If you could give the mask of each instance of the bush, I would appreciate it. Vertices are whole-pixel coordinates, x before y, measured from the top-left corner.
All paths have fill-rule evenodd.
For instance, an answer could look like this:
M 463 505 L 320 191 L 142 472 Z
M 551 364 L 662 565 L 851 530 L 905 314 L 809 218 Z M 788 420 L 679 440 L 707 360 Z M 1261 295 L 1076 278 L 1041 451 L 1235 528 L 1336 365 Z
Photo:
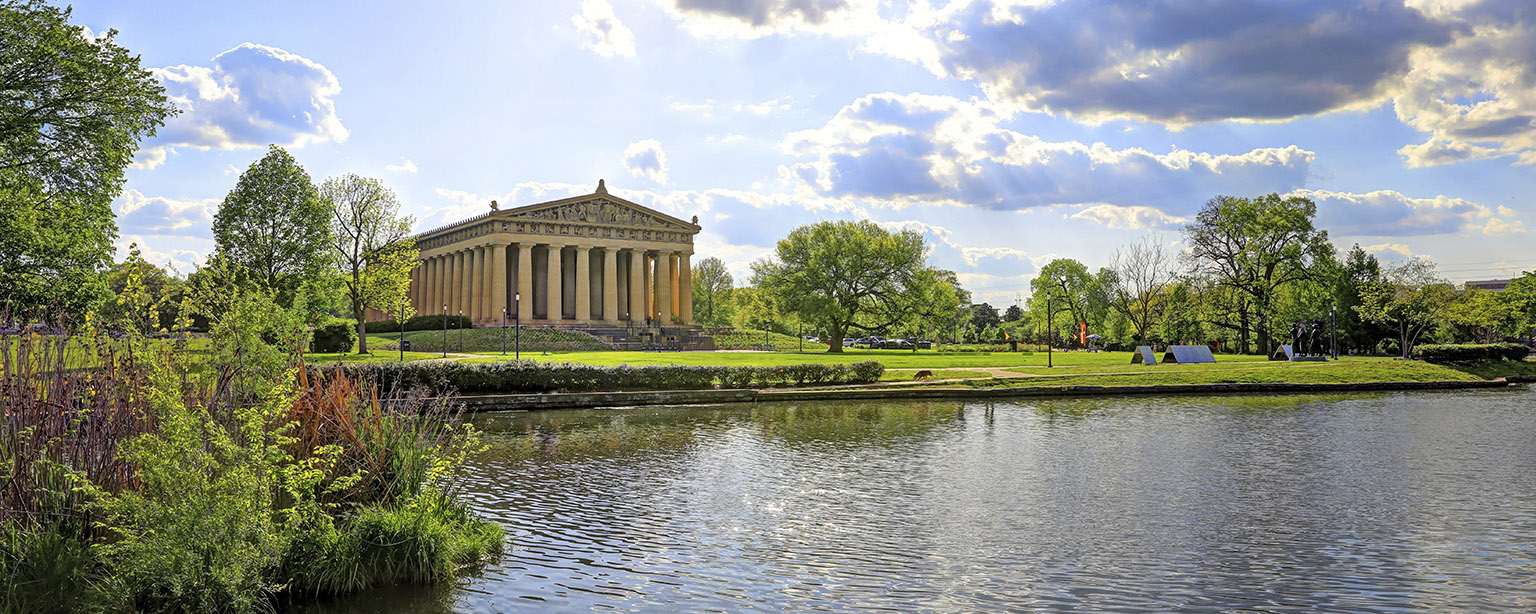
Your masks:
M 1392 356 L 1396 356 L 1400 355 L 1401 346 L 1397 339 L 1385 338 L 1380 341 L 1376 346 L 1377 353 Z
M 350 352 L 356 345 L 358 340 L 355 321 L 347 319 L 333 319 L 317 328 L 314 332 L 311 344 L 312 351 L 318 353 L 341 353 Z
M 1469 344 L 1421 345 L 1414 348 L 1412 354 L 1414 358 L 1436 363 L 1463 363 L 1504 360 L 1523 360 L 1531 351 L 1529 347 L 1518 343 L 1496 343 L 1494 344 Z
M 444 319 L 447 318 L 447 326 L 450 330 L 458 328 L 472 328 L 473 325 L 469 317 L 454 315 L 420 315 L 407 319 L 405 327 L 405 331 L 434 330 L 442 330 L 444 326 Z M 400 323 L 396 320 L 390 320 L 365 322 L 365 331 L 370 334 L 377 334 L 393 332 L 397 333 L 401 330 Z
M 313 367 L 317 370 L 345 370 L 357 377 L 375 379 L 384 388 L 407 389 L 421 387 L 437 391 L 453 390 L 477 393 L 522 393 L 722 389 L 811 385 L 866 384 L 877 382 L 885 368 L 877 361 L 830 365 L 814 364 L 763 367 L 741 366 L 734 367 L 665 365 L 635 366 L 624 365 L 607 367 L 576 363 L 546 363 L 524 360 L 479 364 L 448 362 L 370 363 Z

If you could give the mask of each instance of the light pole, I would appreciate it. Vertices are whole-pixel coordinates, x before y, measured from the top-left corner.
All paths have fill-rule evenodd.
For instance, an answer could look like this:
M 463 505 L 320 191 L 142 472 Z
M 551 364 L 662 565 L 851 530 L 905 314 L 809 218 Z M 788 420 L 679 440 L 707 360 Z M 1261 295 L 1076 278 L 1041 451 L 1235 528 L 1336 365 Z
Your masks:
M 1048 318 L 1047 337 L 1046 341 L 1048 358 L 1048 368 L 1053 368 L 1053 314 L 1054 316 L 1053 302 L 1054 292 L 1047 292 L 1047 314 Z
M 515 360 L 520 360 L 520 311 L 514 314 Z M 514 293 L 514 302 L 520 306 L 520 292 Z
M 404 299 L 402 299 L 402 308 L 398 317 L 400 321 L 400 335 L 397 344 L 399 347 L 399 361 L 403 363 L 403 337 L 405 330 L 405 319 L 404 317 L 406 304 Z
M 447 326 L 448 306 L 446 303 L 443 307 L 443 325 L 442 348 L 442 357 L 446 358 L 446 344 Z
M 458 352 L 462 354 L 462 333 L 463 329 L 462 322 L 463 315 L 462 314 L 462 309 L 459 309 L 458 314 L 460 319 L 455 322 L 455 326 L 458 332 Z
M 507 309 L 503 308 L 503 316 L 501 326 L 502 355 L 505 356 L 506 344 L 505 334 L 507 315 Z
M 1331 351 L 1333 360 L 1338 360 L 1337 320 L 1337 306 L 1336 304 L 1331 307 L 1330 312 Z

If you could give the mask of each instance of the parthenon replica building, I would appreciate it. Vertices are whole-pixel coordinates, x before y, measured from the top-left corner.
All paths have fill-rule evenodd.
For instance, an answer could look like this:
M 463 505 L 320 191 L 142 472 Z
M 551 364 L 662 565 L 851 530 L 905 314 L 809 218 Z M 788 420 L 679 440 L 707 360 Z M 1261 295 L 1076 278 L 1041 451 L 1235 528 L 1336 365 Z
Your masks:
M 477 326 L 498 326 L 515 321 L 523 325 L 589 328 L 652 328 L 689 326 L 693 324 L 690 261 L 699 225 L 666 215 L 610 194 L 601 180 L 595 193 L 530 205 L 490 212 L 416 235 L 421 264 L 412 271 L 410 297 L 417 314 L 465 315 Z

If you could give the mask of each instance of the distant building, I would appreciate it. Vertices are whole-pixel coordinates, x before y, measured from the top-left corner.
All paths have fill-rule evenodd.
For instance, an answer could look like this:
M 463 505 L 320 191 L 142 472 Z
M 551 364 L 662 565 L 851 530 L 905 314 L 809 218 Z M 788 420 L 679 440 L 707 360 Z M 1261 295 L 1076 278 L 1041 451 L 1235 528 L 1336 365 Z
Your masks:
M 1464 288 L 1469 290 L 1474 289 L 1479 289 L 1493 291 L 1504 291 L 1511 281 L 1510 279 L 1492 279 L 1494 280 L 1471 281 L 1465 282 Z

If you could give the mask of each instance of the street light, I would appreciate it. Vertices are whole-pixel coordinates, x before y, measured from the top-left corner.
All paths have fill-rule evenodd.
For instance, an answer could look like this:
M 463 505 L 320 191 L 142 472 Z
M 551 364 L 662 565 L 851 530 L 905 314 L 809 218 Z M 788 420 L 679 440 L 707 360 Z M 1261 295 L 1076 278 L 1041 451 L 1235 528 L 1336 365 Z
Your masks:
M 448 306 L 446 303 L 443 307 L 443 325 L 442 348 L 442 356 L 446 359 L 446 344 L 447 326 Z
M 515 360 L 520 360 L 520 310 L 514 313 L 514 326 L 515 348 Z M 515 304 L 520 305 L 520 292 L 515 292 L 514 297 Z
M 1331 306 L 1330 313 L 1331 345 L 1331 351 L 1333 360 L 1338 361 L 1337 319 L 1337 304 Z
M 1047 314 L 1048 318 L 1047 337 L 1046 341 L 1048 358 L 1048 368 L 1053 368 L 1053 319 L 1054 313 L 1053 304 L 1054 292 L 1047 292 Z
M 405 316 L 404 318 L 406 303 L 402 298 L 402 308 L 397 317 L 400 321 L 400 335 L 397 344 L 399 347 L 400 362 L 403 362 L 403 337 L 405 330 Z
M 506 347 L 505 330 L 506 332 L 507 309 L 503 308 L 503 316 L 501 326 L 502 355 L 504 356 Z
M 462 324 L 463 314 L 462 309 L 459 309 L 458 314 L 460 319 L 455 321 L 455 327 L 458 332 L 458 352 L 463 353 L 462 344 L 462 334 L 463 328 Z

